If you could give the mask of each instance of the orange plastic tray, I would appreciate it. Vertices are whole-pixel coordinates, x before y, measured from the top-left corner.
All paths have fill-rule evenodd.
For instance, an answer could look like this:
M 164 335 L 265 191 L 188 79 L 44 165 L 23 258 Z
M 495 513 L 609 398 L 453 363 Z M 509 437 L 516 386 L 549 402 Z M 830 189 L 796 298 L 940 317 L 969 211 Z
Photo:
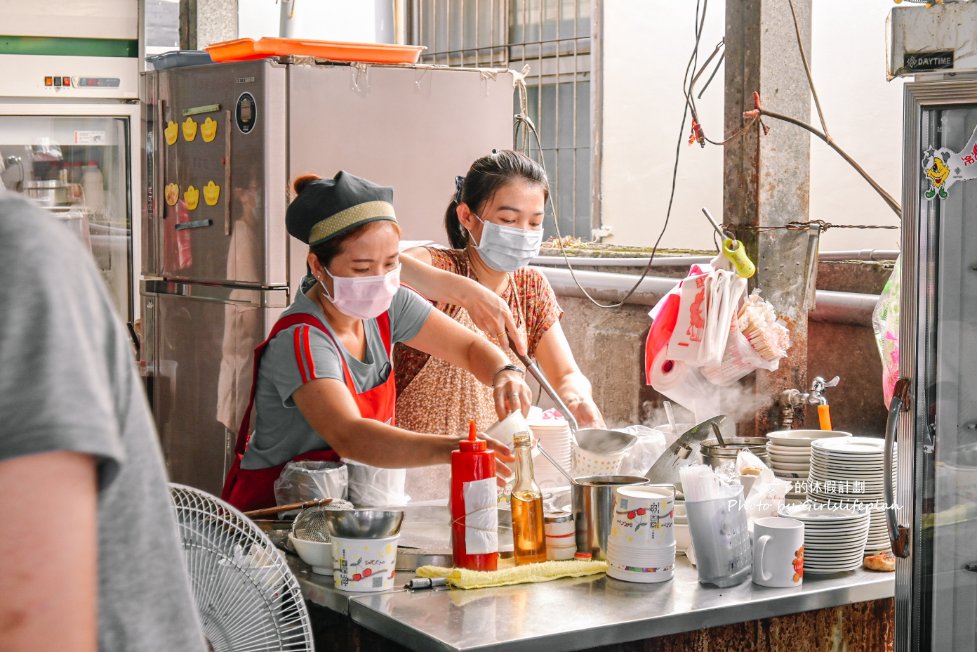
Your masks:
M 419 46 L 342 42 L 266 37 L 256 40 L 245 38 L 212 44 L 204 48 L 215 62 L 248 60 L 274 56 L 304 56 L 343 61 L 352 61 L 374 63 L 416 63 L 425 47 Z

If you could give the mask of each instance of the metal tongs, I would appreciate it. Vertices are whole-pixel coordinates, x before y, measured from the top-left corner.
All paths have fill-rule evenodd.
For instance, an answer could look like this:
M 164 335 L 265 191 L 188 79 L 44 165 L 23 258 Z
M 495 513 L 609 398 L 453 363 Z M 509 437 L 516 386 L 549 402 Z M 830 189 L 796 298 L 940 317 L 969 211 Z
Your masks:
M 510 348 L 527 369 L 561 410 L 568 424 L 573 440 L 576 441 L 576 433 L 578 429 L 578 423 L 544 375 L 534 359 L 519 353 L 510 336 L 508 339 Z M 535 446 L 549 463 L 555 468 L 573 485 L 577 483 L 568 471 L 537 441 Z

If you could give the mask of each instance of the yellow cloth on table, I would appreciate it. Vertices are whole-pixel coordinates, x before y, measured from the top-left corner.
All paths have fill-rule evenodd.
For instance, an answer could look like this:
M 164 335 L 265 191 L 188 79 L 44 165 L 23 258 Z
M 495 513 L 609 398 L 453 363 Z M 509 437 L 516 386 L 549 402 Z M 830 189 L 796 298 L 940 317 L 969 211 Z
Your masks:
M 504 568 L 494 571 L 478 571 L 459 568 L 448 568 L 433 566 L 424 566 L 417 568 L 415 575 L 426 578 L 446 578 L 450 586 L 465 589 L 493 587 L 525 583 L 544 582 L 567 577 L 578 577 L 607 572 L 607 561 L 588 561 L 568 560 L 566 561 L 548 561 Z

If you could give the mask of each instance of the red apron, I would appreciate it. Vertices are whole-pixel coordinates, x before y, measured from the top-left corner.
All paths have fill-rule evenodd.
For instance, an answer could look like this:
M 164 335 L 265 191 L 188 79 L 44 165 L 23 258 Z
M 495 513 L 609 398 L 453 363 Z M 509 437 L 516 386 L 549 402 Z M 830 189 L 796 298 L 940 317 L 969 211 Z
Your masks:
M 253 378 L 249 402 L 240 426 L 235 449 L 235 460 L 226 477 L 221 497 L 242 511 L 246 511 L 275 506 L 274 483 L 287 463 L 260 469 L 241 469 L 241 461 L 250 439 L 249 431 L 251 412 L 254 404 L 260 359 L 268 343 L 280 332 L 294 325 L 305 324 L 317 328 L 328 335 L 339 350 L 341 345 L 315 316 L 305 313 L 295 313 L 281 318 L 273 328 L 267 339 L 256 348 L 254 353 Z M 371 389 L 358 394 L 344 357 L 340 356 L 346 385 L 355 400 L 362 417 L 377 420 L 394 425 L 396 393 L 395 377 L 392 371 L 386 381 Z M 340 458 L 333 449 L 310 451 L 293 457 L 291 461 L 313 460 L 318 461 L 336 461 Z M 389 314 L 385 313 L 376 318 L 386 353 L 390 359 L 391 345 Z

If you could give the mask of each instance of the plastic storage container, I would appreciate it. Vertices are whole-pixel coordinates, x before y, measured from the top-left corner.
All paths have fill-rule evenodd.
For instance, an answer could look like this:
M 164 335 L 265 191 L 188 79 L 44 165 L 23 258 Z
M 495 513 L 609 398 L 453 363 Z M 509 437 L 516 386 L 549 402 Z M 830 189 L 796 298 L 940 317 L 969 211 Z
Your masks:
M 213 62 L 211 56 L 208 52 L 197 50 L 178 50 L 145 57 L 146 62 L 152 65 L 155 70 L 164 70 L 174 68 L 209 64 Z
M 265 37 L 256 41 L 249 38 L 245 38 L 211 44 L 205 48 L 216 62 L 229 61 L 238 61 L 275 56 L 306 56 L 332 60 L 395 64 L 402 63 L 412 64 L 417 62 L 420 54 L 426 48 L 422 46 L 360 43 Z

